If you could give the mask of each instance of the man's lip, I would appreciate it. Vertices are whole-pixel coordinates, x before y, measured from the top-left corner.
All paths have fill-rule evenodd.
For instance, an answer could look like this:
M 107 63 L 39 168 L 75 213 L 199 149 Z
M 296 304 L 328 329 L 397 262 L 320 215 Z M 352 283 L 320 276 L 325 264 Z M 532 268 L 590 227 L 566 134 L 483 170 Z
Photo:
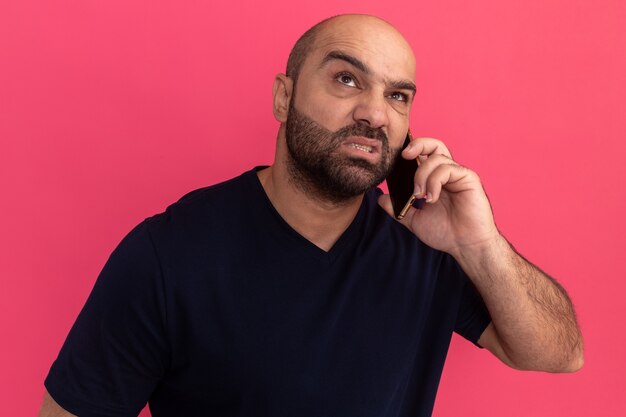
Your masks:
M 342 143 L 345 145 L 355 144 L 363 146 L 367 146 L 372 148 L 372 153 L 381 153 L 381 141 L 377 139 L 368 138 L 359 136 L 352 136 L 348 138 Z

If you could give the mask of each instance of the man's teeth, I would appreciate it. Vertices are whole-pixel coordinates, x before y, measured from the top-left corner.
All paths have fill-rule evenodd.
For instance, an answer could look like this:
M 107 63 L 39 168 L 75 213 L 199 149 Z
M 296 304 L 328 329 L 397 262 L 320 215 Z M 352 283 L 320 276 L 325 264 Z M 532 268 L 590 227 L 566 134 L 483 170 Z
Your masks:
M 357 149 L 370 153 L 372 152 L 372 147 L 353 143 L 352 142 L 351 146 Z

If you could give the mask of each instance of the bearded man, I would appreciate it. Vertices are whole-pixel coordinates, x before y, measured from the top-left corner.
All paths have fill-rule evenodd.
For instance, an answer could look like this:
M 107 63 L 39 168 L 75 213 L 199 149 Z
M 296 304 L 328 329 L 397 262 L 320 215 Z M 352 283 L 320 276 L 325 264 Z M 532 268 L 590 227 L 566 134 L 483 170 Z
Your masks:
M 389 197 L 375 188 L 386 176 L 408 133 L 410 108 L 415 94 L 415 60 L 410 46 L 391 25 L 373 16 L 343 15 L 318 23 L 298 40 L 289 57 L 286 73 L 275 76 L 273 108 L 279 127 L 274 165 L 256 168 L 230 181 L 195 191 L 135 228 L 111 255 L 46 380 L 47 393 L 40 416 L 133 416 L 148 402 L 153 416 L 430 416 L 452 333 L 456 332 L 514 368 L 558 372 L 577 371 L 583 364 L 582 340 L 570 302 L 563 288 L 515 252 L 496 228 L 490 206 L 477 174 L 455 162 L 441 140 L 416 137 L 400 155 L 422 162 L 415 176 L 415 194 L 427 201 L 421 209 L 411 208 L 402 221 L 395 221 Z

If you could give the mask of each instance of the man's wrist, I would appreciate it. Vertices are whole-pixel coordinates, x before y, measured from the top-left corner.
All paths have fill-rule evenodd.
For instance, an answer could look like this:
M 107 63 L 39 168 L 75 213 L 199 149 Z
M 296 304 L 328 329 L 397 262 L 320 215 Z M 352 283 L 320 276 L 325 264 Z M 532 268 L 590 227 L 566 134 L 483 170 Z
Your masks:
M 488 275 L 496 269 L 497 269 L 499 264 L 503 265 L 508 264 L 508 261 L 514 252 L 507 240 L 499 233 L 495 233 L 493 237 L 481 241 L 473 244 L 469 244 L 457 247 L 451 254 L 459 264 L 464 271 L 473 279 L 483 276 Z

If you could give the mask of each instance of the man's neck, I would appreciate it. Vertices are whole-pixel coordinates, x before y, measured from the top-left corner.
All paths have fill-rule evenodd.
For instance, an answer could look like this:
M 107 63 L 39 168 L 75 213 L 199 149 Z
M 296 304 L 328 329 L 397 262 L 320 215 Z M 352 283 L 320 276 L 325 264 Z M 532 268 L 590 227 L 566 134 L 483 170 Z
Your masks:
M 286 167 L 277 163 L 272 166 L 257 173 L 262 186 L 274 207 L 280 215 L 294 230 L 321 249 L 325 251 L 329 251 L 353 221 L 360 207 L 363 197 L 362 195 L 341 203 L 328 202 L 315 195 L 309 195 L 290 180 Z

